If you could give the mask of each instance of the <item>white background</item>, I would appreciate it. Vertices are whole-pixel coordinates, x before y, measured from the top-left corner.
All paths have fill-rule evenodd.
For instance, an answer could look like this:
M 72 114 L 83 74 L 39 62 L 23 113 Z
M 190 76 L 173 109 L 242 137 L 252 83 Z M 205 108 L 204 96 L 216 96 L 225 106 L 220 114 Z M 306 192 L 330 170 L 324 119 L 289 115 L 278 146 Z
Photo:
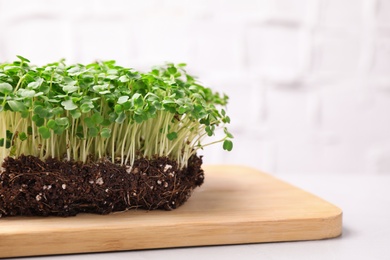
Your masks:
M 98 59 L 114 59 L 121 65 L 143 69 L 169 61 L 174 62 L 186 62 L 190 72 L 198 76 L 201 82 L 213 89 L 227 93 L 231 98 L 228 111 L 232 119 L 231 130 L 235 136 L 234 151 L 227 153 L 218 145 L 204 151 L 205 163 L 224 163 L 249 165 L 273 174 L 288 173 L 318 174 L 322 173 L 363 174 L 390 174 L 390 0 L 211 0 L 137 1 L 115 0 L 84 1 L 74 0 L 63 1 L 43 0 L 0 0 L 0 62 L 13 61 L 17 54 L 27 57 L 35 64 L 43 64 L 66 58 L 69 63 L 77 62 L 88 63 Z

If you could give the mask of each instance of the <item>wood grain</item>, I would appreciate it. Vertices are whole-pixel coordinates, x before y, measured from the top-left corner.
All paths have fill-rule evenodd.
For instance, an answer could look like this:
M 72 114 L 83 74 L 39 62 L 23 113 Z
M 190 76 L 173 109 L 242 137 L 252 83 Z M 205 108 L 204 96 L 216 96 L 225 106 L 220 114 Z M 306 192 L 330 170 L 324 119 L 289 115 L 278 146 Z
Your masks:
M 105 216 L 85 214 L 67 218 L 51 217 L 44 218 L 36 217 L 17 217 L 0 219 L 0 257 L 5 257 L 96 252 L 124 250 L 212 245 L 324 239 L 340 236 L 342 228 L 342 211 L 335 206 L 315 196 L 271 176 L 253 169 L 239 166 L 205 166 L 206 177 L 205 184 L 197 190 L 185 205 L 174 211 L 148 211 L 141 210 L 110 214 Z

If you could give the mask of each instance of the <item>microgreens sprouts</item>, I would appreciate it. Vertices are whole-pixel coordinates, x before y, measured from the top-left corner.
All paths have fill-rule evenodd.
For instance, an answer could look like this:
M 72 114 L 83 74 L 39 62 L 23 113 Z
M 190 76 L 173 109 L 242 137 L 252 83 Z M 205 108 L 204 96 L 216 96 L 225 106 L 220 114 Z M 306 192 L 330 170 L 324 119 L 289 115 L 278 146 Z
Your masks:
M 224 109 L 229 98 L 201 85 L 185 69 L 185 64 L 169 64 L 154 68 L 149 73 L 143 73 L 116 65 L 114 61 L 95 62 L 87 65 L 77 64 L 67 66 L 63 60 L 40 67 L 31 65 L 28 59 L 18 56 L 19 60 L 9 63 L 0 63 L 0 165 L 7 156 L 31 155 L 46 159 L 50 157 L 84 162 L 106 158 L 116 163 L 132 165 L 135 159 L 142 157 L 165 156 L 176 160 L 181 167 L 185 167 L 189 158 L 203 147 L 219 142 L 223 143 L 223 149 L 230 151 L 233 146 L 232 137 L 225 125 L 231 122 Z M 223 129 L 224 138 L 204 144 L 205 137 L 214 135 L 218 129 Z

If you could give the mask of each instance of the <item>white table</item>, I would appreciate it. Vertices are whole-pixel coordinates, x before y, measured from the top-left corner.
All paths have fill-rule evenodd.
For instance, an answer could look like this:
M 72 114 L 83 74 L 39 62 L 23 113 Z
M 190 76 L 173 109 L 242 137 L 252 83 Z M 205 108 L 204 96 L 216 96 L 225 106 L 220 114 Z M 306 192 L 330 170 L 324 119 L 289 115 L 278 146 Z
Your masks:
M 265 259 L 269 260 L 280 259 L 314 259 L 318 260 L 341 259 L 377 259 L 390 260 L 390 176 L 378 175 L 373 176 L 361 175 L 316 175 L 298 175 L 278 175 L 277 177 L 319 196 L 341 208 L 343 212 L 343 235 L 338 238 L 326 240 L 314 241 L 271 243 L 244 245 L 218 246 L 135 251 L 88 254 L 39 257 L 30 258 L 46 260 L 53 259 L 57 260 L 64 259 L 129 259 L 133 260 L 144 259 L 167 259 L 171 260 L 180 259 L 190 260 L 219 259 Z

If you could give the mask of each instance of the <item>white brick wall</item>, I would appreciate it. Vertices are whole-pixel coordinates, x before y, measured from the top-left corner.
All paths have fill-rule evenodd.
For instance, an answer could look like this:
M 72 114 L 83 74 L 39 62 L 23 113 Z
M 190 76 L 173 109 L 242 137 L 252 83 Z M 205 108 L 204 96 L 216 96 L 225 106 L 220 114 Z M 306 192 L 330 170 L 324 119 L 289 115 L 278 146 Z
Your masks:
M 164 0 L 129 1 L 121 0 L 76 1 L 29 0 L 0 0 L 0 61 L 13 60 L 16 54 L 24 55 L 38 65 L 65 57 L 70 62 L 88 62 L 98 59 L 116 59 L 122 65 L 143 68 L 168 61 L 188 63 L 190 71 L 198 75 L 202 82 L 218 90 L 226 92 L 231 98 L 229 109 L 232 119 L 232 130 L 235 135 L 235 149 L 230 153 L 225 153 L 218 147 L 212 147 L 204 152 L 206 163 L 232 163 L 250 165 L 276 174 L 281 172 L 320 173 L 343 173 L 390 174 L 390 0 L 384 0 L 204 0 L 200 1 Z

